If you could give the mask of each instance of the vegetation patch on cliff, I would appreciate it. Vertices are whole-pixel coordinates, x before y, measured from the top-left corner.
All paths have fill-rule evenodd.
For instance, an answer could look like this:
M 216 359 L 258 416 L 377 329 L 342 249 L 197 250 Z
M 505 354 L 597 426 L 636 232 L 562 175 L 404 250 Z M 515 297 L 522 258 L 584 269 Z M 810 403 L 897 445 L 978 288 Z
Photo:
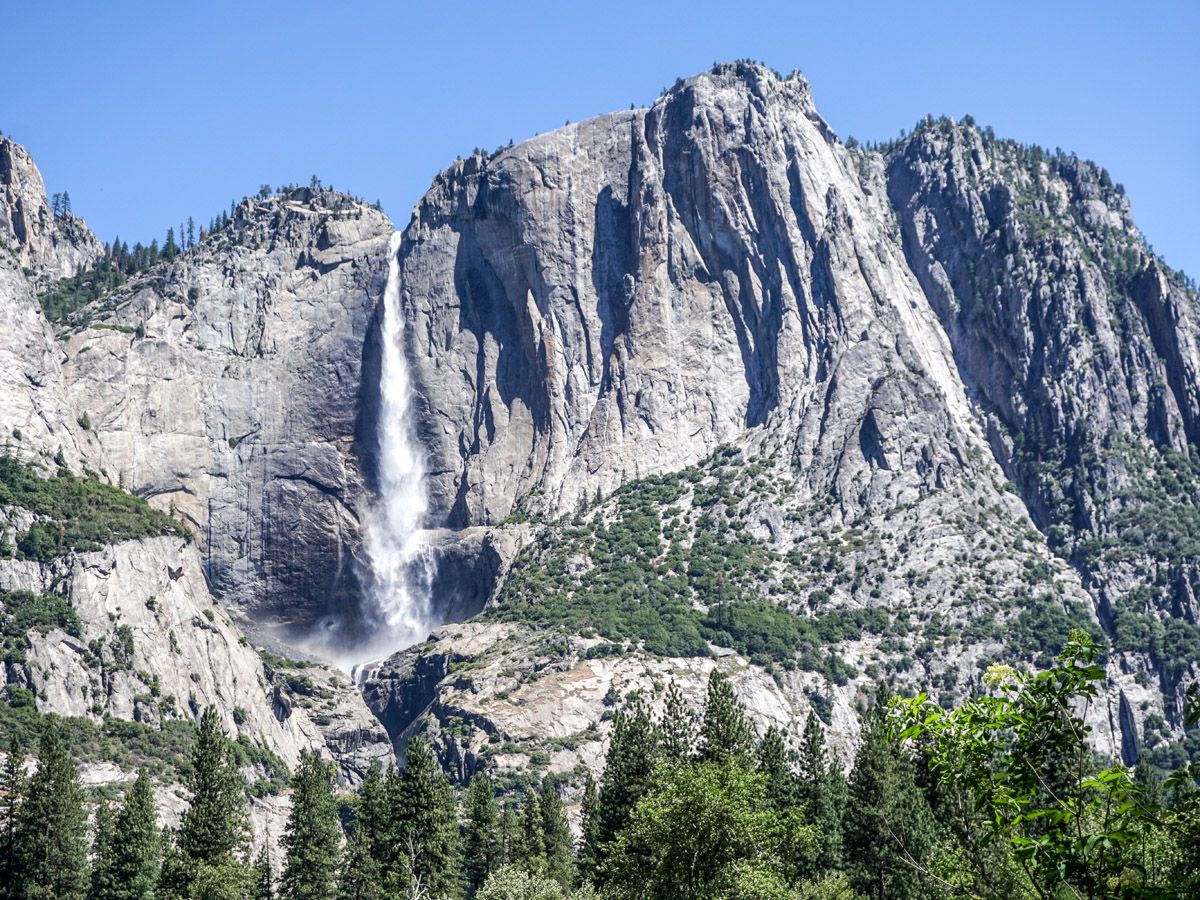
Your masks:
M 51 478 L 43 478 L 30 466 L 9 454 L 0 457 L 0 508 L 17 507 L 33 513 L 34 521 L 11 540 L 5 535 L 0 537 L 0 557 L 14 557 L 44 562 L 73 551 L 93 551 L 120 541 L 167 535 L 190 537 L 189 532 L 170 516 L 151 507 L 145 500 L 90 476 L 80 478 L 61 466 Z
M 76 612 L 64 598 L 51 595 L 40 595 L 27 591 L 0 592 L 0 651 L 3 655 L 3 662 L 10 665 L 24 661 L 24 654 L 29 645 L 28 633 L 32 631 L 46 632 L 54 628 L 59 628 L 71 635 L 78 637 L 80 633 L 80 620 Z
M 81 763 L 109 762 L 129 771 L 144 769 L 158 780 L 183 781 L 190 776 L 197 731 L 196 723 L 186 718 L 165 720 L 159 726 L 107 716 L 98 721 L 91 718 L 60 715 L 38 711 L 33 691 L 16 684 L 8 684 L 0 692 L 0 731 L 5 737 L 5 743 L 15 741 L 17 746 L 30 750 L 36 747 L 48 730 L 56 730 L 71 748 L 73 756 Z M 279 793 L 288 783 L 288 766 L 276 755 L 241 733 L 231 745 L 238 767 L 253 769 L 258 779 L 248 787 L 255 796 Z

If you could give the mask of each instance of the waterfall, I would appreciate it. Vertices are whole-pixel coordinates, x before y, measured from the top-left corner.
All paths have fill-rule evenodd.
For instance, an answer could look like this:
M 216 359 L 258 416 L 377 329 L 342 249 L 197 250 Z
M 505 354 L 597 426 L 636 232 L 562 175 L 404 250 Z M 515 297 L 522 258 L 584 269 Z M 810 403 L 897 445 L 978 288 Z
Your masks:
M 420 447 L 414 436 L 410 407 L 411 391 L 404 347 L 405 326 L 400 308 L 398 248 L 402 234 L 394 232 L 389 245 L 389 266 L 384 298 L 378 436 L 379 445 L 377 494 L 365 520 L 365 550 L 370 569 L 367 591 L 378 633 L 360 651 L 360 657 L 376 656 L 407 647 L 424 639 L 432 625 L 429 590 L 430 567 L 419 536 L 428 506 L 423 484 L 424 468 Z

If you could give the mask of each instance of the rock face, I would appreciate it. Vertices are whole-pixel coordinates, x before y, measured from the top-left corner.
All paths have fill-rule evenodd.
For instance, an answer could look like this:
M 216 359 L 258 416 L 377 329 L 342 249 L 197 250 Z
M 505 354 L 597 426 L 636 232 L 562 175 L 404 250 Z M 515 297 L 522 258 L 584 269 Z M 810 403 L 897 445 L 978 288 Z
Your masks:
M 244 732 L 290 765 L 297 764 L 301 750 L 322 747 L 327 742 L 309 710 L 299 704 L 285 682 L 275 683 L 272 670 L 244 640 L 228 616 L 208 595 L 195 549 L 179 538 L 163 538 L 120 543 L 98 552 L 69 556 L 49 565 L 12 561 L 0 562 L 0 590 L 63 595 L 82 621 L 77 636 L 58 629 L 29 632 L 30 646 L 22 663 L 5 666 L 2 684 L 19 684 L 35 692 L 40 709 L 66 716 L 110 716 L 156 726 L 166 719 L 195 717 L 207 705 L 217 706 L 230 733 Z M 362 714 L 354 721 L 342 721 L 332 738 L 337 749 L 353 729 L 361 732 L 358 748 L 347 746 L 343 759 L 348 772 L 364 771 L 380 746 L 376 722 Z M 332 703 L 324 712 L 337 713 Z
M 1148 651 L 1168 708 L 1177 715 L 1188 670 L 1200 651 L 1195 598 L 1200 579 L 1197 556 L 1187 537 L 1196 527 L 1197 445 L 1200 439 L 1200 302 L 1195 291 L 1151 254 L 1133 224 L 1127 199 L 1104 170 L 1088 162 L 994 140 L 972 128 L 939 123 L 922 129 L 888 157 L 888 190 L 901 219 L 907 255 L 955 348 L 959 371 L 972 393 L 993 453 L 1017 484 L 1029 511 L 1054 548 L 1082 573 L 1118 652 Z
M 432 526 L 469 533 L 472 547 L 528 546 L 492 558 L 486 619 L 555 625 L 548 633 L 578 637 L 594 614 L 623 602 L 614 570 L 649 604 L 662 595 L 697 617 L 697 635 L 720 636 L 711 585 L 691 570 L 705 535 L 715 535 L 734 598 L 845 621 L 855 611 L 880 610 L 888 625 L 826 644 L 850 670 L 827 666 L 819 692 L 845 728 L 875 679 L 939 684 L 948 696 L 972 688 L 989 661 L 1014 657 L 1045 661 L 1074 623 L 1110 640 L 1106 697 L 1088 713 L 1100 746 L 1127 758 L 1180 732 L 1178 693 L 1196 674 L 1195 557 L 1185 535 L 1196 505 L 1197 295 L 1146 249 L 1121 192 L 1097 166 L 998 140 L 970 123 L 926 121 L 908 138 L 875 152 L 844 146 L 817 114 L 805 81 L 739 63 L 680 82 L 650 108 L 587 120 L 488 156 L 462 160 L 437 178 L 405 231 L 398 257 L 420 436 L 429 453 Z M 422 727 L 440 734 L 447 759 L 469 768 L 485 747 L 532 741 L 563 772 L 579 763 L 540 746 L 536 731 L 557 721 L 561 694 L 528 697 L 519 723 L 492 689 L 492 655 L 593 683 L 578 658 L 545 648 L 547 631 L 520 626 L 500 632 L 448 631 L 377 669 L 366 695 L 398 741 Z M 620 651 L 647 674 L 622 682 L 645 690 L 665 656 L 627 632 Z M 604 729 L 598 706 L 570 720 L 593 739 Z M 1131 527 L 1152 510 L 1158 532 L 1146 548 Z M 446 555 L 443 569 L 485 571 L 467 552 Z M 721 468 L 716 449 L 734 444 L 741 475 Z M 770 687 L 742 692 L 752 707 L 772 704 Z M 699 465 L 695 473 L 666 484 L 646 477 Z M 796 715 L 807 709 L 792 683 L 784 692 Z M 735 551 L 760 560 L 751 568 L 733 562 Z
M 205 575 L 218 597 L 237 606 L 253 625 L 305 632 L 326 619 L 351 624 L 358 591 L 352 556 L 359 543 L 358 503 L 363 493 L 363 454 L 373 451 L 371 416 L 377 386 L 370 373 L 368 332 L 381 294 L 390 224 L 384 214 L 332 191 L 301 189 L 267 200 L 242 202 L 228 227 L 170 263 L 156 267 L 88 311 L 93 323 L 67 339 L 65 373 L 74 405 L 87 411 L 100 444 L 100 461 L 109 475 L 164 509 L 173 508 L 196 530 L 205 559 Z
M 930 686 L 946 701 L 974 689 L 992 661 L 1045 665 L 1075 626 L 1107 642 L 1107 685 L 1086 713 L 1098 748 L 1131 762 L 1147 749 L 1166 764 L 1183 754 L 1180 695 L 1198 674 L 1200 570 L 1200 345 L 1197 292 L 1145 247 L 1120 188 L 1093 164 L 1000 140 L 969 122 L 923 121 L 910 137 L 873 151 L 842 143 L 818 115 L 805 80 L 738 63 L 678 83 L 647 109 L 599 117 L 454 166 L 437 177 L 404 232 L 396 258 L 418 435 L 427 453 L 434 603 L 447 627 L 365 673 L 363 694 L 400 752 L 413 733 L 427 730 L 454 772 L 596 769 L 614 703 L 635 692 L 657 703 L 670 681 L 695 698 L 713 667 L 727 671 L 758 724 L 793 727 L 814 708 L 847 760 L 876 683 Z M 334 192 L 302 189 L 239 205 L 229 226 L 86 308 L 56 336 L 37 311 L 36 287 L 96 252 L 80 221 L 49 215 L 36 171 L 16 145 L 5 145 L 0 223 L 0 410 L 23 457 L 48 470 L 56 456 L 141 494 L 193 527 L 199 548 L 160 539 L 40 566 L 6 561 L 4 583 L 66 592 L 102 642 L 115 634 L 110 612 L 128 620 L 146 665 L 164 650 L 162 631 L 190 628 L 170 687 L 178 704 L 198 658 L 225 666 L 196 688 L 285 755 L 321 741 L 351 770 L 387 750 L 343 681 L 241 648 L 236 627 L 208 605 L 209 587 L 253 636 L 325 646 L 354 641 L 361 601 L 354 567 L 376 450 L 379 316 L 391 226 L 381 213 Z M 80 669 L 70 634 L 36 638 L 33 665 L 5 677 L 37 689 L 40 704 L 94 715 L 88 701 L 118 716 L 161 717 L 162 703 L 144 704 L 137 669 L 102 676 Z M 0 529 L 25 527 L 6 512 Z
M 756 428 L 800 430 L 797 456 L 836 452 L 873 406 L 885 409 L 906 403 L 930 422 L 922 429 L 960 443 L 976 427 L 952 363 L 950 348 L 904 259 L 887 199 L 865 193 L 854 160 L 817 116 L 805 81 L 781 80 L 760 69 L 728 70 L 690 80 L 651 108 L 573 125 L 488 158 L 474 157 L 441 175 L 419 207 L 400 251 L 406 316 L 420 324 L 409 331 L 432 472 L 430 487 L 436 514 L 451 526 L 501 520 L 523 499 L 542 494 L 538 507 L 558 512 L 637 475 L 682 468 L 721 443 Z M 827 429 L 818 420 L 831 387 L 855 400 L 855 414 Z
M 41 175 L 27 151 L 10 139 L 0 136 L 0 248 L 6 247 L 20 265 L 47 278 L 58 278 L 70 276 L 91 264 L 102 251 L 102 245 L 87 228 L 83 220 L 69 213 L 56 216 L 51 209 Z
M 290 578 L 297 607 L 304 601 L 298 567 L 310 572 L 325 564 L 328 585 L 342 546 L 356 544 L 353 511 L 338 493 L 359 482 L 358 468 L 348 464 L 361 405 L 357 395 L 365 332 L 373 310 L 372 274 L 382 258 L 371 237 L 391 231 L 382 215 L 338 195 L 304 193 L 242 208 L 232 229 L 169 266 L 161 266 L 84 316 L 109 321 L 55 335 L 35 297 L 58 277 L 75 273 L 102 249 L 78 218 L 51 216 L 40 177 L 23 148 L 0 138 L 0 427 L 5 451 L 47 476 L 62 466 L 137 491 L 186 518 L 209 552 L 173 536 L 129 541 L 40 563 L 13 553 L 14 538 L 36 518 L 30 510 L 0 502 L 0 592 L 24 591 L 61 598 L 78 618 L 78 626 L 34 628 L 0 669 L 0 686 L 30 690 L 38 712 L 139 723 L 149 729 L 193 719 L 206 704 L 218 707 L 228 731 L 290 764 L 306 749 L 318 749 L 337 760 L 346 783 L 392 752 L 386 735 L 347 678 L 322 666 L 260 656 L 209 590 L 214 571 L 229 571 L 230 593 L 261 597 L 262 584 L 237 583 L 237 559 L 246 559 L 239 576 L 275 585 Z M 281 550 L 271 582 L 250 564 L 264 560 L 262 545 L 278 547 L 282 528 L 309 544 L 302 568 Z M 190 321 L 177 318 L 198 299 L 187 287 L 223 277 L 235 286 Z M 204 429 L 228 424 L 227 407 L 239 426 L 254 416 L 270 441 L 226 439 L 223 446 Z M 261 515 L 244 538 L 246 553 L 225 557 L 239 504 Z M 273 247 L 249 259 L 265 216 L 272 216 Z M 203 327 L 214 351 L 191 347 L 192 330 Z M 126 777 L 110 765 L 95 777 L 103 781 Z M 135 302 L 139 313 L 128 328 L 119 317 Z M 169 342 L 183 332 L 189 338 L 178 351 Z M 261 269 L 259 283 L 247 275 L 251 264 Z M 330 414 L 303 406 L 323 402 Z M 285 262 L 276 247 L 292 247 Z M 346 286 L 359 280 L 362 297 Z
M 12 255 L 0 251 L 0 441 L 19 450 L 33 463 L 44 469 L 51 465 L 54 457 L 61 452 L 68 463 L 77 468 L 88 457 L 87 437 L 69 403 L 62 368 L 62 353 L 36 299 L 32 282 Z

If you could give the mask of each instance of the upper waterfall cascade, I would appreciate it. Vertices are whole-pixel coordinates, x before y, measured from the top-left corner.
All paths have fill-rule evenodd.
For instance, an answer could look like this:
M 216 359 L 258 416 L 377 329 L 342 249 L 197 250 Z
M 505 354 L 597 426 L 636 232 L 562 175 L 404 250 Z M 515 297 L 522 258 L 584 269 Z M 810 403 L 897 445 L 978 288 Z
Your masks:
M 368 598 L 378 619 L 379 632 L 362 651 L 369 657 L 401 649 L 423 639 L 433 623 L 429 592 L 429 564 L 420 537 L 428 505 L 424 487 L 424 462 L 413 430 L 410 412 L 411 387 L 404 349 L 405 327 L 399 301 L 399 273 L 398 250 L 402 234 L 395 232 L 389 243 L 389 265 L 383 310 L 379 426 L 378 491 L 366 520 L 365 547 L 370 570 Z

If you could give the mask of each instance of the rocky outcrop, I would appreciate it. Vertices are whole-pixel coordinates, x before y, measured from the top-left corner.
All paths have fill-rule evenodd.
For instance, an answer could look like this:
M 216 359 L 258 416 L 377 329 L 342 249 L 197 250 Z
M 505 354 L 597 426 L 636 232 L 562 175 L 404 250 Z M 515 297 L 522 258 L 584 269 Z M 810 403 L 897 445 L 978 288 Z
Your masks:
M 1200 583 L 1200 562 L 1181 536 L 1193 530 L 1200 485 L 1195 470 L 1200 427 L 1200 297 L 1151 253 L 1134 225 L 1123 189 L 1095 164 L 998 139 L 968 124 L 929 120 L 887 157 L 888 190 L 900 216 L 907 256 L 954 347 L 958 369 L 969 386 L 993 453 L 1016 483 L 1031 514 L 1056 549 L 1080 570 L 1118 651 L 1148 651 L 1171 718 L 1178 724 L 1188 665 L 1177 658 L 1200 653 L 1193 596 Z M 1145 637 L 1165 625 L 1175 649 Z
M 0 254 L 6 249 L 19 265 L 48 280 L 70 276 L 89 266 L 102 252 L 102 245 L 87 228 L 82 219 L 67 212 L 57 215 L 51 209 L 41 175 L 27 151 L 9 138 L 0 136 Z
M 0 684 L 17 684 L 34 692 L 39 710 L 66 716 L 126 719 L 156 727 L 172 719 L 192 720 L 208 705 L 217 707 L 230 734 L 242 733 L 293 766 L 302 750 L 324 747 L 342 763 L 346 779 L 355 780 L 388 749 L 377 724 L 363 706 L 344 702 L 355 694 L 345 677 L 327 673 L 316 683 L 307 667 L 291 670 L 281 680 L 208 594 L 195 548 L 181 538 L 165 537 L 117 544 L 98 552 L 72 555 L 49 564 L 0 559 L 0 591 L 29 591 L 38 595 L 52 594 L 66 599 L 81 622 L 73 634 L 56 627 L 30 631 L 22 660 L 4 665 Z
M 667 686 L 673 683 L 697 709 L 702 705 L 708 677 L 715 667 L 727 675 L 760 732 L 772 724 L 799 738 L 814 689 L 824 689 L 818 675 L 798 672 L 778 682 L 737 654 L 726 653 L 714 658 L 589 657 L 588 651 L 603 643 L 596 639 L 572 639 L 560 645 L 508 625 L 469 623 L 438 628 L 422 648 L 397 657 L 376 671 L 366 691 L 371 708 L 383 711 L 388 728 L 404 738 L 418 729 L 426 731 L 441 748 L 446 766 L 463 781 L 484 764 L 496 776 L 519 775 L 531 769 L 576 775 L 601 768 L 613 712 L 627 697 L 642 696 L 654 714 L 661 714 Z M 835 695 L 821 711 L 834 725 L 833 747 L 846 763 L 858 728 L 853 690 Z
M 297 189 L 268 200 L 246 200 L 236 210 L 231 224 L 169 263 L 159 265 L 86 312 L 92 324 L 68 336 L 64 369 L 73 405 L 88 412 L 107 474 L 163 509 L 173 508 L 197 533 L 210 586 L 221 600 L 237 606 L 252 628 L 306 634 L 320 624 L 344 629 L 355 624 L 358 592 L 353 555 L 360 541 L 358 504 L 364 492 L 364 455 L 374 451 L 372 413 L 375 391 L 368 335 L 382 287 L 390 222 L 377 210 L 332 191 Z

